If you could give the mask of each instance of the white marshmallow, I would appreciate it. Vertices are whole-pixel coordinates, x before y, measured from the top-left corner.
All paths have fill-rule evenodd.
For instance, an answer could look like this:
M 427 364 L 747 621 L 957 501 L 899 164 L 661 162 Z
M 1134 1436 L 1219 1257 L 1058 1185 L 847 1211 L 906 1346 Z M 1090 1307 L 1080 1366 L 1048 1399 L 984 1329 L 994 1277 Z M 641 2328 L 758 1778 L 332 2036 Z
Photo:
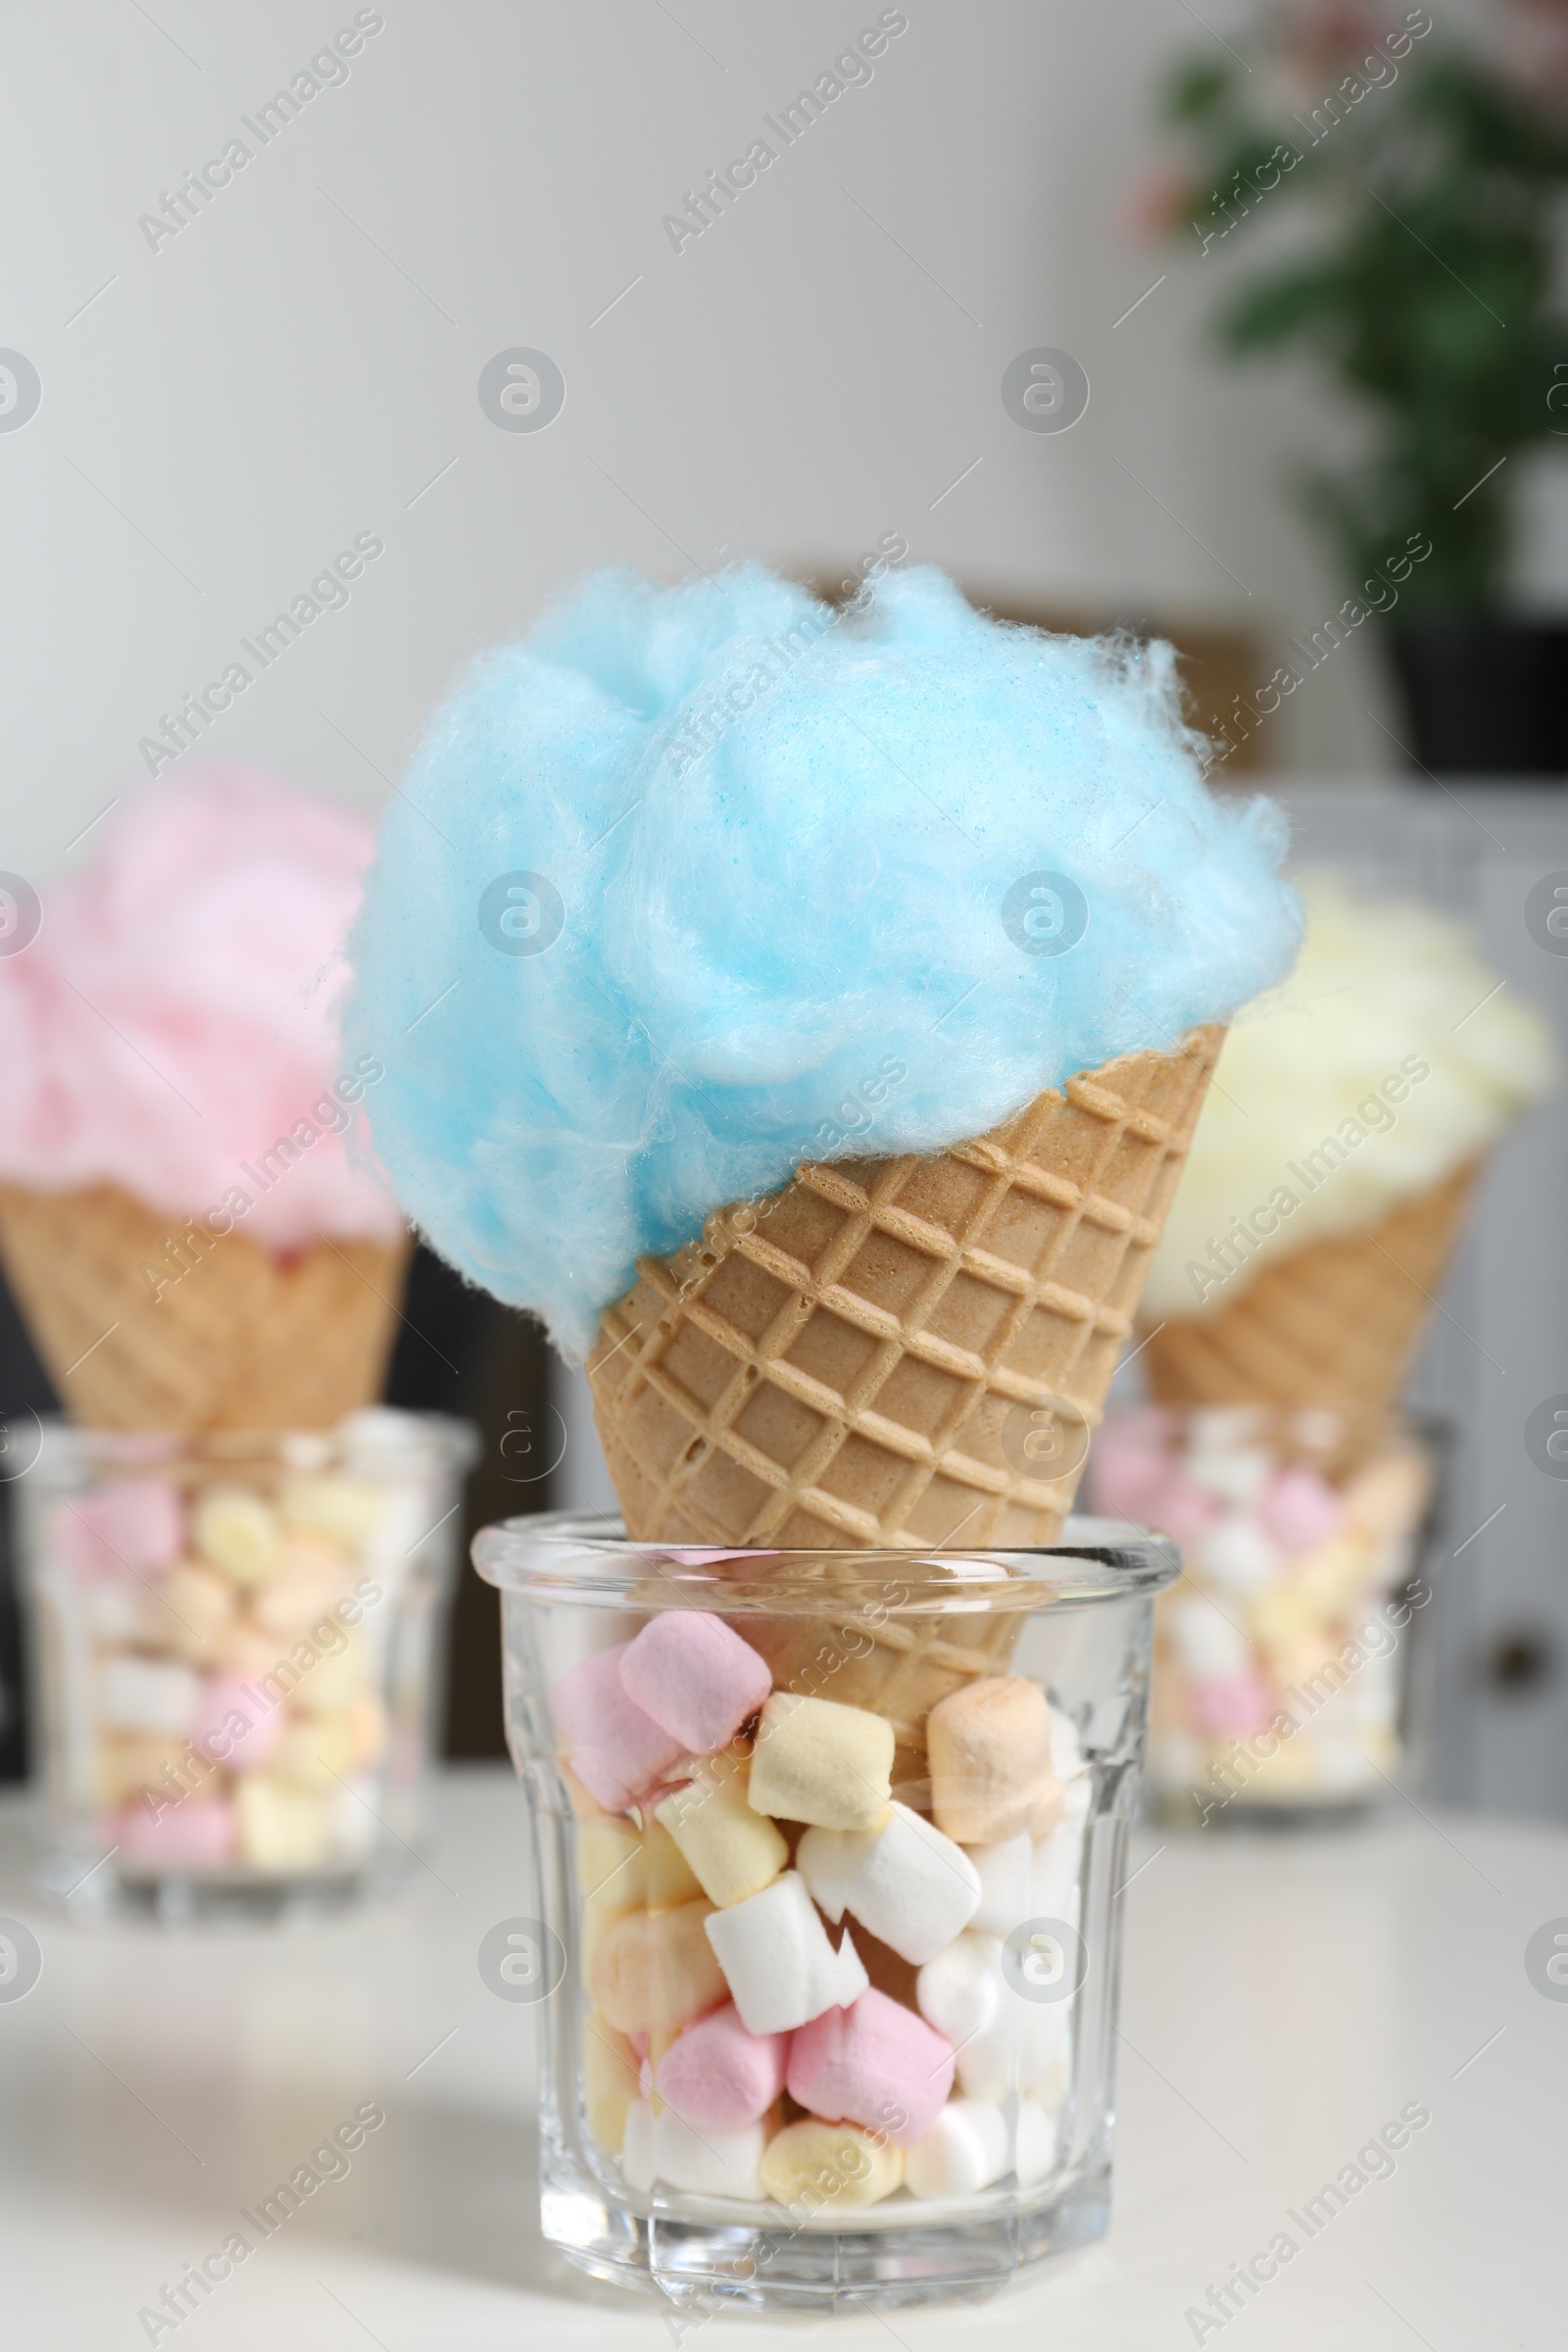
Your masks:
M 1071 1718 L 1058 1706 L 1052 1704 L 1050 1734 L 1053 1767 L 1056 1779 L 1064 1785 L 1071 1781 L 1085 1769 L 1085 1760 L 1077 1729 Z
M 867 1989 L 870 1982 L 847 1932 L 836 1953 L 800 1874 L 790 1870 L 757 1895 L 710 1914 L 704 1926 L 744 2026 L 754 2034 L 792 2031 L 833 2007 L 848 2007 Z
M 972 2194 L 991 2184 L 1008 2167 L 1009 2135 L 1005 2115 L 996 2102 L 961 2097 L 950 2098 L 923 2138 L 906 2152 L 905 2180 L 911 2194 L 925 2199 Z
M 1032 1872 L 1035 1850 L 1026 1831 L 1001 1843 L 965 1849 L 980 1879 L 981 1899 L 968 1925 L 977 1932 L 1004 1939 L 1014 1927 L 1035 1915 L 1032 1894 Z
M 1057 2130 L 1055 2118 L 1034 2099 L 1026 2098 L 1019 2102 L 1016 2129 L 1015 2166 L 1019 2187 L 1032 2185 L 1047 2177 L 1054 2168 L 1056 2159 Z
M 1051 1836 L 1030 1850 L 1028 1906 L 1016 1917 L 1062 1920 L 1076 1929 L 1079 1919 L 1083 1838 L 1082 1825 L 1065 1819 Z
M 821 1909 L 836 1925 L 846 1910 L 869 1932 L 909 1963 L 918 1965 L 931 1959 L 966 1927 L 981 1897 L 981 1878 L 967 1853 L 907 1806 L 894 1801 L 881 1828 L 863 1832 L 809 1828 L 799 1842 L 795 1865 Z
M 197 1675 L 184 1665 L 125 1655 L 108 1659 L 101 1670 L 99 1681 L 99 1710 L 102 1721 L 113 1728 L 130 1732 L 178 1734 L 185 1731 L 196 1717 L 203 1688 Z
M 1237 1510 L 1218 1517 L 1191 1546 L 1194 1564 L 1202 1578 L 1226 1593 L 1243 1596 L 1261 1591 L 1279 1576 L 1282 1556 L 1277 1545 L 1256 1521 Z
M 1002 1938 L 970 1930 L 920 1970 L 916 1983 L 916 2002 L 924 2019 L 955 2043 L 958 2086 L 968 2098 L 1002 2099 L 1020 2086 L 1027 2087 L 1051 2073 L 1066 2044 L 1071 2002 L 1037 2002 L 1014 1992 L 1002 1972 Z
M 1165 1628 L 1180 1664 L 1190 1676 L 1199 1681 L 1222 1681 L 1247 1677 L 1254 1667 L 1251 1642 L 1242 1626 L 1204 1594 L 1192 1590 L 1171 1601 L 1165 1613 Z
M 628 2186 L 635 2191 L 646 2194 L 653 2188 L 657 2168 L 655 2149 L 655 2117 L 650 2101 L 641 2097 L 627 2102 L 621 2155 L 622 2170 Z
M 731 2130 L 695 2130 L 665 2105 L 657 2113 L 646 2096 L 627 2103 L 620 2163 L 629 2188 L 647 2195 L 658 2185 L 697 2194 L 761 2201 L 766 2197 L 759 2170 L 769 2136 L 765 2121 Z
M 1228 1446 L 1222 1443 L 1197 1445 L 1189 1453 L 1182 1467 L 1192 1482 L 1223 1500 L 1242 1504 L 1254 1499 L 1268 1486 L 1277 1465 L 1270 1449 L 1265 1446 Z

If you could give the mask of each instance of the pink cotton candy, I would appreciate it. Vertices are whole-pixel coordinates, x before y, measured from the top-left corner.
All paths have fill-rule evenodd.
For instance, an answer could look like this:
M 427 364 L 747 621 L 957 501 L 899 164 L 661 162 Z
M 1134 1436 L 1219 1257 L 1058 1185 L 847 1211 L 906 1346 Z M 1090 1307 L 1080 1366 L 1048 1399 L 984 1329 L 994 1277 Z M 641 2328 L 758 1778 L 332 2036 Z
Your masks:
M 634 1703 L 692 1754 L 711 1754 L 728 1745 L 748 1717 L 758 1712 L 772 1690 L 770 1669 L 758 1652 L 718 1617 L 696 1609 L 674 1609 L 656 1616 L 625 1648 L 620 1667 L 621 1686 Z
M 281 1251 L 327 1234 L 393 1236 L 403 1223 L 389 1191 L 374 1173 L 351 1167 L 344 1141 L 353 1113 L 334 1082 L 363 1100 L 369 1074 L 344 1068 L 335 1010 L 349 974 L 340 945 L 358 905 L 374 839 L 367 821 L 255 771 L 231 771 L 129 786 L 97 830 L 89 862 L 42 890 L 43 925 L 24 952 L 0 959 L 0 1067 L 6 1075 L 6 1115 L 0 1126 L 0 1177 L 42 1191 L 116 1183 L 175 1222 L 225 1208 L 237 1230 Z
M 55 1543 L 66 1564 L 84 1577 L 112 1576 L 127 1570 L 139 1576 L 170 1564 L 180 1556 L 183 1539 L 183 1508 L 177 1490 L 162 1481 L 125 1479 L 108 1482 L 57 1507 L 54 1519 Z
M 1311 1549 L 1335 1537 L 1344 1525 L 1345 1511 L 1337 1494 L 1315 1471 L 1298 1463 L 1278 1471 L 1256 1506 L 1258 1517 L 1268 1533 L 1286 1553 L 1293 1555 Z
M 783 2087 L 790 2037 L 782 2033 L 755 2035 L 746 2031 L 732 2002 L 683 2031 L 662 2060 L 654 2080 L 659 2094 L 684 2121 L 698 2129 L 735 2129 L 760 2120 L 773 2104 Z
M 620 1667 L 629 1645 L 622 1643 L 590 1656 L 560 1679 L 550 1691 L 550 1704 L 559 1730 L 569 1744 L 571 1768 L 598 1802 L 612 1811 L 620 1811 L 652 1794 L 670 1768 L 685 1752 L 680 1744 L 635 1703 L 622 1687 Z
M 113 1833 L 122 1863 L 166 1870 L 219 1868 L 234 1859 L 237 1842 L 235 1813 L 228 1799 L 192 1794 L 180 1798 L 171 1794 L 155 1817 L 152 1808 L 142 1798 L 126 1806 L 114 1822 Z
M 924 2136 L 948 2097 L 955 2072 L 953 2043 L 912 2011 L 873 1987 L 847 2008 L 829 2009 L 792 2034 L 786 2081 L 790 2095 L 821 2119 L 883 2130 L 894 2143 L 907 2148 Z
M 1276 1707 L 1267 1682 L 1254 1673 L 1218 1680 L 1195 1682 L 1189 1686 L 1189 1704 L 1195 1728 L 1208 1737 L 1244 1736 L 1261 1729 L 1271 1721 Z
M 227 1769 L 238 1772 L 256 1770 L 270 1761 L 281 1738 L 286 1712 L 280 1704 L 268 1705 L 266 1697 L 237 1675 L 221 1674 L 210 1678 L 203 1690 L 199 1713 L 189 1735 L 199 1752 Z

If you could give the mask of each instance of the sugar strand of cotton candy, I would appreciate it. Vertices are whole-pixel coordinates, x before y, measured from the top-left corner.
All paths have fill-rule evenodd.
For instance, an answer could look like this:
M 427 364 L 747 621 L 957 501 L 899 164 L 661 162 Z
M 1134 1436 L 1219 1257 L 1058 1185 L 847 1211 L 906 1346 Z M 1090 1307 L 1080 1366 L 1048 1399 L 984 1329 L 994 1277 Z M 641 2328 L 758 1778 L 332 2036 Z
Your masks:
M 1294 895 L 1277 877 L 1285 829 L 1268 803 L 1213 799 L 1202 786 L 1168 647 L 1051 636 L 989 622 L 933 570 L 890 574 L 845 617 L 757 565 L 668 589 L 624 570 L 595 575 L 519 643 L 482 656 L 432 720 L 403 794 L 390 805 L 352 955 L 360 978 L 350 1044 L 386 1063 L 371 1110 L 374 1138 L 411 1212 L 448 1258 L 509 1301 L 538 1310 L 568 1353 L 582 1351 L 642 1252 L 678 1248 L 717 1205 L 770 1192 L 804 1159 L 940 1149 L 989 1128 L 1051 1085 L 1126 1051 L 1169 1046 L 1193 1023 L 1223 1017 L 1288 966 L 1299 925 Z

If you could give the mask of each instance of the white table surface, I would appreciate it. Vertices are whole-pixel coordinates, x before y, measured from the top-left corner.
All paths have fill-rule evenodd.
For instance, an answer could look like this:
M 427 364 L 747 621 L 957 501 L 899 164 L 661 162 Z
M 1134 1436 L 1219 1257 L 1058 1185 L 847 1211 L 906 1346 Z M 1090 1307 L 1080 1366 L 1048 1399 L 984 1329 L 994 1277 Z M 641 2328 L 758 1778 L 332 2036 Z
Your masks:
M 1199 2340 L 1187 2312 L 1411 2100 L 1430 2108 L 1432 2123 L 1249 2304 L 1202 2342 L 1264 2352 L 1560 2351 L 1568 2335 L 1561 2275 L 1568 2138 L 1568 2003 L 1545 1999 L 1527 1981 L 1523 1952 L 1533 1930 L 1568 1911 L 1568 1834 L 1400 1809 L 1396 1819 L 1332 1835 L 1140 1834 L 1129 1889 L 1115 2214 L 1109 2237 L 980 2306 L 820 2323 L 711 2320 L 699 2331 L 709 2345 L 791 2343 L 825 2334 L 846 2347 L 954 2345 L 1147 2352 Z M 34 1893 L 22 1802 L 0 1804 L 0 1912 L 32 1926 L 44 1971 L 26 1997 L 0 2004 L 0 2343 L 17 2352 L 112 2352 L 149 2340 L 136 2315 L 364 2101 L 379 2102 L 388 2121 L 303 2209 L 160 2343 L 187 2352 L 430 2352 L 669 2345 L 662 2307 L 580 2278 L 539 2238 L 531 2098 L 534 2012 L 489 1993 L 474 1963 L 486 1928 L 531 1909 L 521 1790 L 498 1769 L 447 1774 L 431 1863 L 402 1896 L 335 1921 L 263 1933 L 74 1928 Z

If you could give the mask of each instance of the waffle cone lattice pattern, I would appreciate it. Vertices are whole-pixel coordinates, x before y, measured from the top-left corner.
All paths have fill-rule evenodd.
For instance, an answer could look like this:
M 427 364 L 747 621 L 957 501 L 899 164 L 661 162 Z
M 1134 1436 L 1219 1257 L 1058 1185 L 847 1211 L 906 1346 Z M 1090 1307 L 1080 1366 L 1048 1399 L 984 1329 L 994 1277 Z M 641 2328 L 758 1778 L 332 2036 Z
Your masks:
M 0 1186 L 0 1251 L 8 1278 L 66 1412 L 83 1425 L 122 1430 L 324 1428 L 379 1396 L 401 1295 L 408 1243 L 324 1239 L 280 1258 L 234 1231 L 209 1248 L 187 1245 L 188 1270 L 177 1281 L 164 1245 L 181 1227 L 114 1186 L 50 1195 Z M 144 1266 L 169 1279 L 155 1299 Z
M 640 1541 L 813 1548 L 1030 1544 L 1053 1541 L 1069 1509 L 1081 1460 L 1131 1322 L 1223 1033 L 1198 1029 L 1174 1053 L 1130 1054 L 1048 1093 L 993 1133 L 935 1155 L 804 1167 L 768 1200 L 712 1216 L 701 1241 L 668 1259 L 643 1259 L 635 1288 L 606 1312 L 588 1366 L 600 1433 L 630 1535 Z M 1044 1475 L 1022 1450 L 1035 1408 L 1050 1402 L 1066 1439 L 1061 1475 Z
M 1474 1160 L 1438 1185 L 1413 1196 L 1368 1232 L 1326 1238 L 1264 1263 L 1234 1299 L 1203 1315 L 1170 1320 L 1146 1341 L 1148 1375 L 1153 1395 L 1162 1402 L 1315 1404 L 1387 1403 L 1398 1396 L 1432 1314 L 1471 1204 L 1481 1168 Z

